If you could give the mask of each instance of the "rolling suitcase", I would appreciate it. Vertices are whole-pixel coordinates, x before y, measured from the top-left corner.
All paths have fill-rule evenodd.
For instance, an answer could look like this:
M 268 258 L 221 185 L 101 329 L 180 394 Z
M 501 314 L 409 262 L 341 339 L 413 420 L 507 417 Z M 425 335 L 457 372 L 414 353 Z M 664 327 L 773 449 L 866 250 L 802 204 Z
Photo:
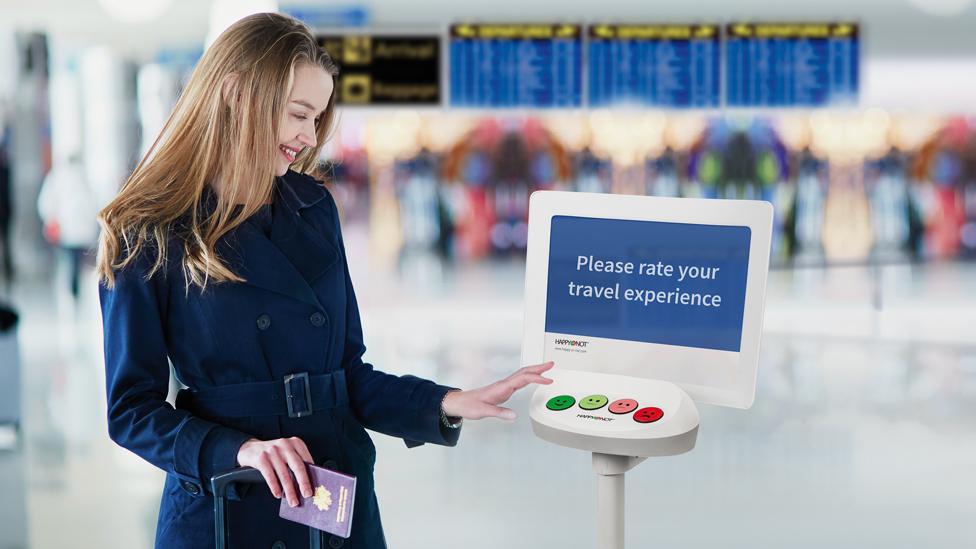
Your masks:
M 211 485 L 214 496 L 215 537 L 217 549 L 227 549 L 232 547 L 226 513 L 226 500 L 227 490 L 230 485 L 237 483 L 244 483 L 265 484 L 264 479 L 259 470 L 249 467 L 244 467 L 214 476 L 211 480 Z M 323 531 L 309 527 L 310 549 L 321 549 L 323 545 Z

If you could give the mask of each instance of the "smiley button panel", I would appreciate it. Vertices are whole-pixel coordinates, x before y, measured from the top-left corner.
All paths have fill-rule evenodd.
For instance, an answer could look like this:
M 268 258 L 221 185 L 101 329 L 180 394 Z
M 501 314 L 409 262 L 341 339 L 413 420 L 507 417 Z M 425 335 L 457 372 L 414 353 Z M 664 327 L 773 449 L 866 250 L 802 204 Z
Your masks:
M 632 418 L 636 423 L 647 424 L 657 422 L 663 418 L 664 412 L 660 407 L 648 406 L 641 408 L 637 400 L 630 398 L 619 398 L 610 403 L 608 396 L 601 394 L 592 394 L 579 400 L 578 407 L 583 410 L 594 411 L 601 409 L 608 404 L 607 411 L 615 415 L 633 414 Z M 546 408 L 553 411 L 561 411 L 569 409 L 578 403 L 574 396 L 566 394 L 551 397 L 546 403 Z

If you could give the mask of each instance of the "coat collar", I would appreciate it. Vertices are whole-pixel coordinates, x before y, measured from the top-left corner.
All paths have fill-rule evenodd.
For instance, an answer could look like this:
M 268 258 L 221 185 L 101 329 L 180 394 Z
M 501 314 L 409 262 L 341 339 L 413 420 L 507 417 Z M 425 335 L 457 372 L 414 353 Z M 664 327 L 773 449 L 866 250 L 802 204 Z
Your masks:
M 284 175 L 276 177 L 275 184 L 275 199 L 283 199 L 288 206 L 296 212 L 314 205 L 323 200 L 329 195 L 323 184 L 308 175 L 289 170 Z M 217 207 L 217 196 L 213 189 L 210 185 L 205 185 L 203 190 L 202 209 L 206 212 L 211 212 Z
M 270 237 L 266 236 L 257 225 L 250 220 L 246 221 L 228 236 L 226 258 L 230 260 L 236 273 L 244 278 L 246 284 L 268 290 L 297 299 L 320 308 L 321 304 L 311 285 L 339 261 L 338 248 L 303 217 L 301 211 L 324 199 L 328 192 L 312 178 L 291 171 L 277 180 L 272 207 L 272 223 Z
M 328 192 L 323 185 L 308 175 L 289 170 L 284 175 L 277 178 L 276 189 L 280 191 L 280 195 L 291 209 L 298 211 L 314 205 L 326 198 Z

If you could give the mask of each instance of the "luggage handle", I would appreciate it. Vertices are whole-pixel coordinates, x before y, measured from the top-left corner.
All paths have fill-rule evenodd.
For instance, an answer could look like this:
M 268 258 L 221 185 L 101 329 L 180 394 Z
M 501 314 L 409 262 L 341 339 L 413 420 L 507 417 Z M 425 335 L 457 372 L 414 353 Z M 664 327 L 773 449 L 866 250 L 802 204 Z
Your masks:
M 227 549 L 229 545 L 230 534 L 228 528 L 226 513 L 226 497 L 228 487 L 236 483 L 263 484 L 265 481 L 260 471 L 251 467 L 242 467 L 226 472 L 215 475 L 211 480 L 211 485 L 214 496 L 214 510 L 216 549 Z M 322 531 L 309 526 L 309 533 L 310 549 L 322 549 Z

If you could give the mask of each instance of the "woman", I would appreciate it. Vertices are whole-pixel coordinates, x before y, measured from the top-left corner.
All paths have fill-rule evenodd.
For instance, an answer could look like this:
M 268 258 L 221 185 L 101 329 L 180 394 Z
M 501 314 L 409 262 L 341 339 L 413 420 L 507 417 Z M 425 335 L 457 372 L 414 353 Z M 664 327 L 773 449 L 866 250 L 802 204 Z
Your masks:
M 383 374 L 362 360 L 364 348 L 358 308 L 349 276 L 335 202 L 322 184 L 305 174 L 313 167 L 334 119 L 336 66 L 301 23 L 277 14 L 260 14 L 242 19 L 219 37 L 203 56 L 156 143 L 99 219 L 103 227 L 98 266 L 105 338 L 109 432 L 114 440 L 167 472 L 156 534 L 158 548 L 201 548 L 214 546 L 212 504 L 208 481 L 214 473 L 246 465 L 261 470 L 268 488 L 235 491 L 227 508 L 232 537 L 253 547 L 307 547 L 307 529 L 277 517 L 281 496 L 292 505 L 312 493 L 304 463 L 320 463 L 358 477 L 351 538 L 330 540 L 331 547 L 385 547 L 372 478 L 375 449 L 364 427 L 406 440 L 408 447 L 426 442 L 453 446 L 458 439 L 461 418 L 514 418 L 514 412 L 498 406 L 526 384 L 551 382 L 540 375 L 552 364 L 524 368 L 505 379 L 477 390 L 459 391 L 414 377 Z M 165 401 L 169 377 L 168 358 L 184 386 L 172 407 Z

